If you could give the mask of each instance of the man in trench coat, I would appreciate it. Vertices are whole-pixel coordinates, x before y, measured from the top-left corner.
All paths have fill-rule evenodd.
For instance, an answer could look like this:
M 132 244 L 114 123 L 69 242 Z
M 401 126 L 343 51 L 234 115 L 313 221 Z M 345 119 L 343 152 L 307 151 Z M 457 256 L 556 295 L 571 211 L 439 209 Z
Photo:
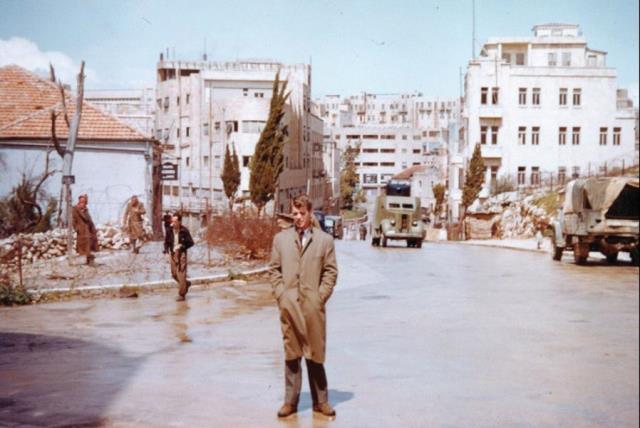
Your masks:
M 146 212 L 143 204 L 139 202 L 138 198 L 135 195 L 131 197 L 130 201 L 127 205 L 123 220 L 124 229 L 128 235 L 132 248 L 133 253 L 138 254 L 144 237 L 143 216 Z M 137 245 L 139 241 L 140 245 Z
M 172 218 L 171 231 L 165 238 L 165 247 L 169 249 L 169 257 L 172 276 L 179 286 L 179 294 L 176 301 L 185 301 L 187 293 L 191 285 L 191 281 L 187 280 L 187 252 L 194 244 L 193 240 L 189 231 L 181 222 L 183 216 L 179 213 L 175 213 Z
M 86 256 L 86 264 L 92 265 L 95 258 L 91 251 L 98 251 L 97 231 L 88 210 L 88 197 L 85 193 L 78 197 L 78 204 L 72 208 L 72 220 L 73 226 L 77 233 L 76 244 L 76 250 L 78 254 Z
M 270 279 L 275 297 L 279 308 L 285 355 L 285 402 L 278 412 L 278 417 L 285 417 L 296 413 L 302 383 L 301 358 L 305 357 L 314 411 L 330 417 L 335 416 L 335 412 L 328 402 L 328 388 L 324 367 L 326 343 L 326 320 L 325 305 L 331 295 L 336 282 L 338 273 L 333 240 L 331 236 L 321 230 L 312 219 L 312 205 L 306 194 L 295 198 L 292 203 L 294 226 L 278 233 L 273 240 L 270 267 Z

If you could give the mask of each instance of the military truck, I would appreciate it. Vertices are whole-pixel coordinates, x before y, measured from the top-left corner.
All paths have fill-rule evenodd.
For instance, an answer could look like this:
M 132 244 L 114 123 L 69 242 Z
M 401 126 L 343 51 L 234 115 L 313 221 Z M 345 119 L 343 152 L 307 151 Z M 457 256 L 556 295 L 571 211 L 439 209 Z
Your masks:
M 576 179 L 567 184 L 564 193 L 564 201 L 557 219 L 552 225 L 552 258 L 557 261 L 561 260 L 564 251 L 572 251 L 577 264 L 585 264 L 591 251 L 598 251 L 605 255 L 608 263 L 615 263 L 620 252 L 629 252 L 634 265 L 638 265 L 639 261 L 638 247 L 640 235 L 640 191 L 638 178 L 628 177 L 617 177 L 613 178 L 598 178 Z
M 410 182 L 405 180 L 391 180 L 386 187 L 385 194 L 377 197 L 375 203 L 375 209 L 372 227 L 372 245 L 386 247 L 389 240 L 405 240 L 408 247 L 421 248 L 426 232 L 425 226 L 421 220 L 420 199 L 416 197 L 411 197 L 411 189 Z

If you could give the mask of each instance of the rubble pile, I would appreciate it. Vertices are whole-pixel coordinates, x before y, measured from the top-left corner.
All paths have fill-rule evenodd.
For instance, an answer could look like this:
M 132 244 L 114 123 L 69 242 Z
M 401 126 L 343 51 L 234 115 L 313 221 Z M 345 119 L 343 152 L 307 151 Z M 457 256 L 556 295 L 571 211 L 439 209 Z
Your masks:
M 46 260 L 66 255 L 67 240 L 66 229 L 53 229 L 47 232 L 30 234 L 20 234 L 22 257 L 22 264 L 29 264 L 40 260 Z M 100 225 L 96 227 L 99 250 L 117 250 L 130 248 L 129 240 L 121 227 L 110 225 Z M 13 235 L 0 241 L 0 272 L 16 271 L 18 263 L 18 235 Z M 151 236 L 151 231 L 146 228 L 147 236 Z M 74 233 L 74 246 L 76 237 Z
M 540 190 L 528 195 L 523 195 L 516 192 L 503 193 L 487 199 L 481 203 L 477 200 L 469 209 L 467 220 L 467 232 L 470 239 L 485 239 L 496 238 L 500 239 L 523 238 L 529 238 L 534 237 L 539 227 L 543 228 L 551 223 L 552 218 L 545 209 L 534 203 L 547 195 L 545 191 Z

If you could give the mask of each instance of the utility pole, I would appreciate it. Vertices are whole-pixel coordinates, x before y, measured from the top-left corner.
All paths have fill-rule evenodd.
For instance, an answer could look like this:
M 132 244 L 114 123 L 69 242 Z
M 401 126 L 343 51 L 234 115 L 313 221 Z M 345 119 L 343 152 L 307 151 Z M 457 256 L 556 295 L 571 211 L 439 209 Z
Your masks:
M 84 89 L 84 61 L 82 61 L 80 71 L 77 77 L 77 93 L 75 111 L 71 123 L 67 139 L 67 143 L 64 151 L 63 164 L 62 182 L 64 189 L 64 194 L 66 214 L 67 230 L 67 251 L 68 261 L 73 253 L 73 235 L 71 185 L 74 181 L 72 174 L 73 155 L 75 150 L 81 117 L 83 103 Z

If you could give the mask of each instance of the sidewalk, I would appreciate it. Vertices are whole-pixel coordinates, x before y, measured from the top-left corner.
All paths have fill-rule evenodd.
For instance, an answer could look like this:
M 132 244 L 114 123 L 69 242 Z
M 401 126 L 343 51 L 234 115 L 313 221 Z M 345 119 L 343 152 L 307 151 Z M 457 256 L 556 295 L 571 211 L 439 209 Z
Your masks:
M 118 290 L 124 286 L 149 289 L 164 288 L 176 286 L 171 274 L 168 256 L 162 253 L 163 242 L 146 242 L 137 255 L 127 250 L 108 250 L 95 253 L 96 258 L 93 266 L 86 265 L 84 256 L 75 256 L 69 261 L 64 257 L 39 261 L 31 265 L 26 265 L 23 270 L 23 282 L 30 293 L 38 295 L 57 293 L 68 293 L 99 292 L 109 290 Z M 194 285 L 231 279 L 236 275 L 246 275 L 258 273 L 264 270 L 266 262 L 234 260 L 214 248 L 208 253 L 207 246 L 202 243 L 198 243 L 188 251 L 188 276 Z

